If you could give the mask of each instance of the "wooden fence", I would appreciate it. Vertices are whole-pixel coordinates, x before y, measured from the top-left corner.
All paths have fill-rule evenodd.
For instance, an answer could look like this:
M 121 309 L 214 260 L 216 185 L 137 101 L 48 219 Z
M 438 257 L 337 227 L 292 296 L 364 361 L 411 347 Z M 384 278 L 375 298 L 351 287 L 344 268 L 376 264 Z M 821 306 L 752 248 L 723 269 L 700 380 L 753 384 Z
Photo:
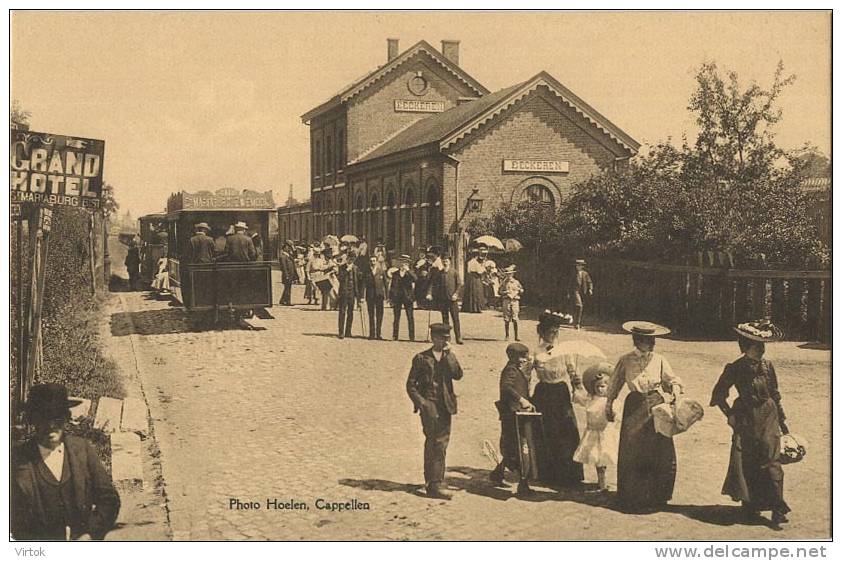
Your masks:
M 669 326 L 682 335 L 716 337 L 730 335 L 733 324 L 757 318 L 769 318 L 784 331 L 788 340 L 831 342 L 831 322 L 832 284 L 830 271 L 791 271 L 744 269 L 664 264 L 590 257 L 588 261 L 588 269 L 594 281 L 594 294 L 586 308 L 586 315 L 607 320 L 639 319 L 658 322 Z M 570 257 L 559 254 L 535 256 L 528 248 L 512 259 L 518 264 L 527 292 L 527 304 L 566 309 L 565 295 L 572 264 Z

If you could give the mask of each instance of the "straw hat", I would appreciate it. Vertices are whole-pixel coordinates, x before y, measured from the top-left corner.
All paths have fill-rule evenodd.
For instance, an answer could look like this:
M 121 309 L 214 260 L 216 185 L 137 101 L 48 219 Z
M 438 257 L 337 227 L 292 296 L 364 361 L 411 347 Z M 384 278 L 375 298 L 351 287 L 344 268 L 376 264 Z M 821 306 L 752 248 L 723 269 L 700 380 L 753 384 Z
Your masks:
M 764 342 L 769 342 L 780 341 L 783 337 L 783 332 L 768 320 L 756 320 L 739 324 L 732 329 L 740 336 L 753 341 Z
M 657 337 L 669 334 L 672 331 L 668 328 L 652 322 L 644 321 L 629 321 L 622 324 L 622 329 L 627 332 L 633 334 L 651 336 Z

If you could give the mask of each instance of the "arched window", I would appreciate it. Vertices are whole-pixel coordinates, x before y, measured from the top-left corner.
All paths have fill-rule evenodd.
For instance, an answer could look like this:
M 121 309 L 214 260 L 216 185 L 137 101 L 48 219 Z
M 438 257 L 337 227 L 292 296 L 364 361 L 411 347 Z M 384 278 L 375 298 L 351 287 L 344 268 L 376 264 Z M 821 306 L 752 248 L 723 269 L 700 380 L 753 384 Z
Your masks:
M 545 185 L 534 183 L 536 184 L 531 184 L 524 189 L 521 195 L 521 200 L 544 204 L 555 208 L 555 198 L 550 188 Z
M 336 223 L 337 225 L 337 234 L 341 235 L 345 234 L 345 212 L 344 197 L 339 196 L 337 206 L 338 214 Z
M 326 141 L 326 173 L 332 172 L 334 168 L 333 151 L 333 140 L 331 136 L 327 136 Z
M 337 145 L 336 149 L 337 155 L 337 169 L 343 169 L 345 164 L 345 135 L 344 130 L 340 129 L 337 135 Z
M 369 213 L 370 223 L 369 229 L 370 231 L 370 237 L 374 242 L 381 241 L 380 207 L 379 209 L 380 203 L 377 194 L 373 194 L 371 198 L 371 212 Z
M 362 193 L 358 193 L 354 204 L 353 221 L 353 233 L 358 236 L 364 235 L 363 228 L 364 220 L 363 222 L 364 215 L 363 213 L 365 205 L 364 197 Z
M 439 243 L 443 234 L 441 230 L 442 226 L 442 212 L 440 194 L 437 184 L 432 180 L 427 186 L 427 193 L 426 202 L 428 206 L 426 210 L 427 236 L 427 245 L 434 245 Z
M 321 145 L 321 141 L 316 139 L 315 143 L 314 154 L 314 164 L 315 176 L 320 176 L 322 168 L 321 161 L 322 163 Z
M 390 190 L 387 196 L 386 205 L 386 239 L 384 240 L 388 248 L 397 248 L 397 214 L 398 212 L 397 203 L 394 191 Z
M 416 236 L 416 211 L 414 208 L 415 202 L 414 187 L 409 183 L 405 188 L 404 204 L 406 208 L 404 210 L 404 219 L 402 222 L 403 233 L 402 238 L 405 242 L 406 249 L 411 252 L 415 248 L 416 244 L 415 240 Z

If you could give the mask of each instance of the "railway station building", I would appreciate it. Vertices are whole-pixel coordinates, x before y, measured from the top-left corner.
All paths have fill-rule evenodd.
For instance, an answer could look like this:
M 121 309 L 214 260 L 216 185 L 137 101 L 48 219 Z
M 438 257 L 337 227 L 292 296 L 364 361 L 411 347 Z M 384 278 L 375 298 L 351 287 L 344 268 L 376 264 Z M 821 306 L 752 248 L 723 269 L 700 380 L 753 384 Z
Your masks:
M 301 231 L 303 239 L 318 239 L 328 234 L 365 236 L 369 242 L 383 241 L 392 253 L 416 253 L 417 249 L 432 244 L 452 247 L 471 218 L 492 213 L 498 205 L 527 198 L 555 206 L 570 192 L 571 186 L 601 171 L 626 165 L 640 144 L 545 71 L 499 91 L 491 92 L 459 66 L 459 41 L 442 41 L 439 51 L 423 40 L 400 53 L 397 39 L 388 39 L 386 62 L 300 117 L 310 128 L 310 205 L 279 208 L 279 231 Z

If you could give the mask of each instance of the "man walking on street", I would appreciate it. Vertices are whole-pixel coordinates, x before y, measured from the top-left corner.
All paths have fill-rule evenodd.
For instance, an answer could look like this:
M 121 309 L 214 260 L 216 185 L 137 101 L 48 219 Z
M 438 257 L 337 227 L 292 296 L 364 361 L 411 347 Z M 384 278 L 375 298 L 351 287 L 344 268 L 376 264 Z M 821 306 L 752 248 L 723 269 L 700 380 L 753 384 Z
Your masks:
M 369 339 L 382 339 L 381 332 L 384 310 L 384 304 L 388 283 L 385 271 L 381 263 L 378 262 L 376 257 L 372 256 L 369 260 L 369 267 L 363 272 L 364 298 L 366 300 L 369 317 L 370 326 L 369 333 Z
M 427 497 L 448 500 L 452 497 L 444 484 L 446 452 L 450 437 L 452 415 L 457 414 L 457 401 L 453 389 L 453 380 L 461 380 L 463 372 L 458 360 L 452 353 L 449 344 L 451 326 L 443 323 L 437 323 L 430 326 L 433 347 L 414 356 L 406 386 L 407 392 L 414 405 L 414 412 L 419 412 L 425 437 L 424 454 L 424 473 Z
M 279 254 L 279 263 L 282 276 L 282 281 L 284 290 L 279 303 L 280 305 L 291 306 L 291 296 L 292 286 L 295 274 L 295 265 L 291 254 L 295 248 L 289 240 L 283 246 Z
M 570 299 L 575 310 L 574 315 L 574 323 L 577 330 L 581 329 L 582 318 L 585 298 L 593 295 L 593 283 L 589 273 L 584 269 L 587 262 L 583 259 L 577 259 L 575 263 L 576 272 L 574 281 L 571 288 Z
M 398 340 L 399 336 L 400 316 L 402 309 L 406 312 L 409 340 L 414 342 L 414 317 L 413 313 L 414 293 L 414 283 L 416 279 L 410 270 L 410 257 L 402 254 L 398 272 L 393 274 L 391 278 L 390 295 L 390 299 L 393 310 L 393 340 Z
M 338 335 L 340 339 L 347 337 L 351 337 L 355 306 L 363 299 L 363 285 L 362 276 L 360 270 L 355 263 L 356 255 L 352 252 L 347 255 L 346 262 L 339 267 L 338 274 L 339 285 L 338 292 L 338 306 L 339 310 L 338 329 Z
M 434 268 L 431 278 L 431 285 L 426 298 L 432 301 L 435 308 L 441 312 L 442 321 L 448 325 L 452 319 L 457 344 L 463 344 L 460 327 L 458 302 L 461 285 L 457 272 L 451 265 L 451 258 L 446 255 L 441 257 L 442 265 L 442 270 Z

